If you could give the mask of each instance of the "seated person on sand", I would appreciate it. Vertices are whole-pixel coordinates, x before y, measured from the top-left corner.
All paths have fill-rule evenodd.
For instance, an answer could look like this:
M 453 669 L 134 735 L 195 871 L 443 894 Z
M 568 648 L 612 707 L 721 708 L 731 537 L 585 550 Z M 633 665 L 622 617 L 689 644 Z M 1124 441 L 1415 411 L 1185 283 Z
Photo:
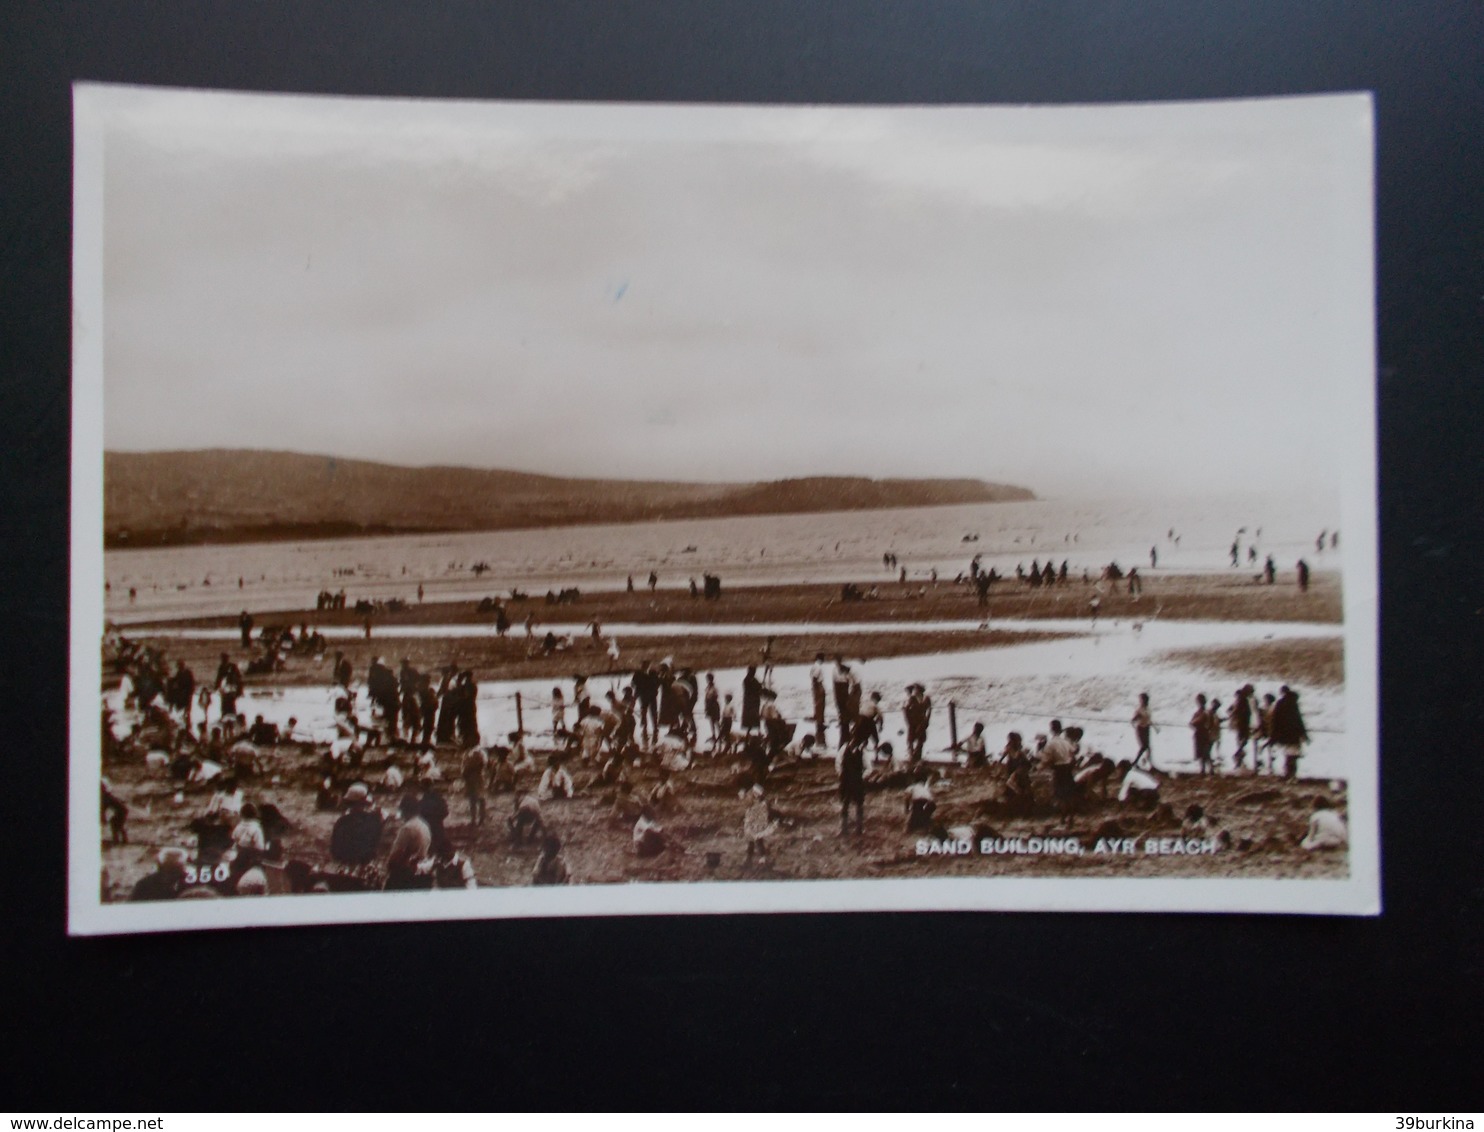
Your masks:
M 229 825 L 235 825 L 241 817 L 245 803 L 244 796 L 235 777 L 223 777 L 218 788 L 209 801 L 205 813 L 208 817 L 219 817 Z
M 415 763 L 415 773 L 418 778 L 433 782 L 440 781 L 442 777 L 442 772 L 437 762 L 435 749 L 429 748 L 421 753 Z
M 1348 843 L 1348 829 L 1344 818 L 1336 811 L 1328 798 L 1318 794 L 1313 800 L 1314 811 L 1310 818 L 1307 833 L 1300 843 L 1301 848 L 1309 851 L 1334 848 L 1345 848 Z
M 1006 765 L 1005 777 L 1000 796 L 1001 803 L 1008 813 L 1021 814 L 1030 812 L 1036 804 L 1034 786 L 1031 775 L 1031 759 L 1023 753 L 1022 757 L 1016 757 Z
M 1160 782 L 1151 773 L 1133 766 L 1131 760 L 1120 760 L 1116 767 L 1123 776 L 1117 797 L 1119 803 L 1141 809 L 1152 809 L 1160 803 Z
M 542 840 L 540 854 L 534 868 L 531 883 L 536 886 L 565 885 L 571 883 L 571 876 L 561 852 L 561 840 L 555 833 L 547 833 Z
M 987 746 L 984 737 L 984 723 L 976 722 L 969 737 L 960 742 L 958 751 L 963 753 L 965 760 L 964 765 L 969 768 L 979 768 L 987 765 Z
M 383 814 L 372 806 L 370 792 L 365 783 L 355 782 L 345 791 L 344 810 L 333 826 L 330 839 L 331 858 L 338 863 L 355 868 L 367 866 L 376 857 L 383 831 Z
M 811 760 L 817 757 L 817 753 L 815 749 L 816 739 L 814 733 L 805 733 L 798 736 L 785 746 L 778 761 L 788 763 L 795 763 L 806 760 Z
M 1024 745 L 1020 732 L 1013 731 L 1008 734 L 1006 744 L 998 757 L 997 761 L 1008 770 L 1018 762 L 1030 759 L 1030 753 Z M 1044 740 L 1044 735 L 1037 738 Z
M 382 776 L 381 785 L 383 789 L 392 792 L 400 791 L 404 784 L 406 778 L 394 759 L 389 761 Z
M 433 836 L 431 828 L 421 814 L 421 800 L 415 793 L 409 793 L 402 798 L 398 808 L 402 824 L 395 837 L 387 858 L 385 889 L 390 890 L 406 890 L 430 887 L 421 880 L 426 874 L 425 862 L 431 857 Z
M 778 827 L 778 816 L 768 801 L 763 786 L 755 784 L 743 797 L 746 804 L 743 817 L 743 836 L 747 843 L 747 861 L 751 862 L 755 856 L 767 859 L 767 842 Z
M 255 864 L 267 850 L 267 841 L 257 806 L 252 803 L 245 803 L 242 808 L 240 819 L 233 828 L 232 837 L 232 844 L 237 852 L 239 860 L 248 860 Z
M 548 760 L 548 765 L 541 778 L 537 790 L 537 798 L 541 801 L 548 801 L 558 798 L 571 799 L 575 793 L 575 786 L 571 776 L 562 765 L 559 755 L 551 755 Z
M 610 824 L 618 828 L 630 828 L 638 818 L 644 806 L 634 795 L 632 784 L 625 780 L 617 786 L 609 816 Z
M 649 793 L 648 804 L 656 814 L 676 812 L 681 809 L 671 771 L 667 768 L 662 766 L 659 771 L 659 780 Z
M 927 768 L 920 768 L 917 773 L 913 782 L 904 790 L 904 808 L 907 832 L 929 832 L 932 828 L 932 820 L 936 807 L 929 780 L 930 774 Z
M 137 882 L 131 892 L 129 900 L 133 902 L 168 900 L 177 898 L 185 886 L 185 878 L 188 855 L 184 848 L 168 847 L 159 851 L 156 868 Z
M 518 845 L 523 843 L 529 834 L 530 840 L 536 841 L 544 834 L 545 828 L 541 809 L 538 799 L 530 791 L 518 790 L 515 796 L 512 815 L 509 822 L 513 842 Z
M 252 744 L 259 746 L 275 746 L 279 741 L 279 729 L 275 724 L 267 723 L 262 715 L 258 714 L 254 717 L 254 722 L 248 730 L 247 737 Z
M 510 745 L 509 760 L 512 771 L 518 775 L 525 772 L 533 772 L 537 769 L 535 760 L 530 754 L 525 746 L 523 732 L 514 731 L 509 733 L 508 737 Z
M 1073 782 L 1078 794 L 1083 797 L 1088 797 L 1095 787 L 1101 799 L 1106 799 L 1107 795 L 1108 783 L 1114 771 L 1114 764 L 1099 752 L 1091 751 L 1082 765 L 1074 772 Z
M 503 746 L 494 746 L 489 749 L 489 763 L 487 779 L 491 793 L 497 794 L 515 789 L 516 775 L 510 761 L 510 750 Z
M 632 834 L 634 849 L 637 856 L 644 858 L 657 856 L 668 848 L 668 838 L 662 827 L 655 819 L 655 814 L 649 806 L 643 806 L 635 823 Z
M 692 763 L 694 755 L 693 741 L 681 725 L 677 724 L 669 728 L 668 732 L 657 744 L 660 765 L 675 773 L 688 769 Z
M 617 788 L 630 781 L 627 771 L 627 761 L 623 752 L 613 752 L 604 760 L 592 783 L 593 788 Z
M 1187 839 L 1205 839 L 1212 836 L 1213 828 L 1202 806 L 1193 804 L 1187 807 L 1182 823 L 1180 837 Z
M 597 762 L 600 756 L 605 733 L 605 725 L 599 711 L 579 705 L 579 718 L 574 729 L 576 735 L 581 758 L 584 764 Z
M 100 820 L 107 823 L 110 831 L 110 839 L 113 844 L 128 844 L 127 828 L 128 807 L 116 794 L 107 778 L 103 778 L 101 788 L 101 803 Z
M 234 775 L 250 778 L 257 777 L 264 773 L 264 765 L 256 745 L 246 740 L 238 740 L 226 753 L 226 761 Z

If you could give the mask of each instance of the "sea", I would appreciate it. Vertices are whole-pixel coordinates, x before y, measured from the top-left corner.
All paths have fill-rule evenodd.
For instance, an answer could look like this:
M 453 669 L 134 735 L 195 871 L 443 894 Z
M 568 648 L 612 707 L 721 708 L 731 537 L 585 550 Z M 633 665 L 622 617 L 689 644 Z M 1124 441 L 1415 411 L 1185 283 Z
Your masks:
M 732 586 L 836 581 L 885 582 L 906 568 L 910 579 L 954 578 L 978 555 L 982 565 L 1012 575 L 1017 565 L 1066 561 L 1073 576 L 1108 565 L 1149 567 L 1152 550 L 1160 568 L 1184 572 L 1229 571 L 1231 543 L 1238 542 L 1244 568 L 1251 548 L 1289 570 L 1301 555 L 1316 569 L 1339 569 L 1342 547 L 1316 549 L 1319 533 L 1337 531 L 1340 502 L 1284 496 L 1169 500 L 1080 499 L 718 518 L 502 531 L 111 550 L 104 555 L 106 617 L 118 624 L 150 619 L 312 608 L 319 591 L 344 589 L 351 604 L 358 598 L 415 600 L 420 585 L 427 601 L 467 599 L 519 589 L 539 595 L 565 586 L 596 592 L 645 585 L 652 570 L 662 588 L 683 587 L 710 571 Z M 884 555 L 894 555 L 898 566 L 886 567 Z

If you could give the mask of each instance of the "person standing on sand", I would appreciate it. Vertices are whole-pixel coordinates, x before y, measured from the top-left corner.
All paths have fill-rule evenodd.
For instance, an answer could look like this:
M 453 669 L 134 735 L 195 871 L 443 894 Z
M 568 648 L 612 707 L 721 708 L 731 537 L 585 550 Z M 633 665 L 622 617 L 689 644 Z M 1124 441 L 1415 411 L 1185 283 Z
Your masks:
M 659 734 L 658 699 L 660 684 L 659 677 L 652 671 L 648 660 L 642 660 L 633 675 L 631 683 L 639 708 L 640 733 L 642 742 L 647 746 L 653 741 L 657 740 Z
M 1150 568 L 1153 569 L 1157 568 L 1158 555 L 1157 554 L 1157 547 L 1151 546 L 1149 553 L 1150 563 Z
M 920 684 L 912 684 L 907 687 L 908 695 L 903 707 L 903 714 L 905 719 L 907 747 L 909 762 L 916 764 L 922 760 L 932 713 L 931 697 L 927 696 L 925 687 Z
M 1194 756 L 1200 774 L 1205 775 L 1211 772 L 1210 730 L 1206 696 L 1199 693 L 1196 697 L 1196 708 L 1188 724 L 1192 733 Z
M 1276 576 L 1276 565 L 1272 556 L 1268 555 L 1265 561 L 1263 573 L 1264 583 L 1270 585 L 1275 584 Z
M 1299 760 L 1302 756 L 1302 746 L 1311 740 L 1299 708 L 1299 694 L 1284 684 L 1273 708 L 1269 728 L 1271 745 L 1278 747 L 1284 758 L 1283 775 L 1285 779 L 1295 779 Z
M 1131 721 L 1138 745 L 1136 753 L 1131 765 L 1137 767 L 1142 759 L 1149 769 L 1153 770 L 1151 737 L 1153 728 L 1152 715 L 1149 704 L 1149 693 L 1139 693 L 1138 704 Z
M 849 716 L 849 670 L 842 657 L 837 653 L 832 683 L 839 731 L 839 747 L 843 749 L 847 745 L 851 733 L 852 721 Z
M 758 730 L 760 719 L 761 695 L 762 685 L 757 677 L 755 665 L 748 665 L 742 683 L 741 727 L 744 734 L 749 734 Z
M 717 742 L 721 715 L 720 694 L 715 681 L 714 673 L 707 673 L 705 678 L 704 701 L 704 714 L 708 722 L 710 743 L 714 749 Z
M 651 571 L 648 577 L 648 586 L 652 595 L 657 591 L 658 577 L 657 572 Z
M 718 727 L 718 734 L 715 750 L 721 753 L 730 753 L 732 748 L 736 714 L 732 693 L 725 694 Z
M 1249 684 L 1238 689 L 1228 713 L 1228 723 L 1235 737 L 1234 766 L 1238 771 L 1243 768 L 1252 726 L 1252 705 L 1251 698 L 1256 690 Z
M 814 733 L 816 745 L 822 748 L 826 742 L 825 733 L 826 695 L 824 672 L 824 653 L 816 653 L 810 672 L 810 683 L 815 729 Z
M 1310 569 L 1307 563 L 1303 559 L 1299 559 L 1296 564 L 1298 584 L 1301 592 L 1307 592 L 1309 586 L 1310 574 Z
M 856 813 L 855 832 L 858 837 L 863 834 L 863 821 L 865 762 L 863 746 L 859 744 L 847 744 L 838 757 L 837 767 L 839 776 L 839 794 L 841 801 L 841 837 L 847 836 L 849 831 L 848 816 L 853 805 Z
M 1267 769 L 1270 774 L 1273 766 L 1271 731 L 1272 712 L 1275 705 L 1275 697 L 1270 693 L 1264 695 L 1261 703 L 1256 705 L 1256 734 L 1253 751 L 1253 769 L 1255 774 L 1259 769 L 1259 758 L 1262 751 L 1268 750 Z

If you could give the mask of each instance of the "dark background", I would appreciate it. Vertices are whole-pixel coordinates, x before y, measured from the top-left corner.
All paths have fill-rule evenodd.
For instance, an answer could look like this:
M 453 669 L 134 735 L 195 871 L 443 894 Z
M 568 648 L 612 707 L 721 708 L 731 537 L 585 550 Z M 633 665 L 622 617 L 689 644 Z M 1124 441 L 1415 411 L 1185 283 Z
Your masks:
M 18 1108 L 89 1109 L 582 1105 L 1277 1106 L 1456 1110 L 1480 1099 L 1481 695 L 1480 443 L 1484 236 L 1484 8 L 1475 2 L 1089 3 L 617 3 L 201 2 L 62 4 L 53 1 L 0 7 L 0 626 L 0 779 L 4 936 L 0 1094 Z M 1384 917 L 1372 920 L 1213 916 L 925 915 L 592 920 L 287 929 L 68 940 L 64 914 L 69 401 L 70 81 L 82 79 L 255 90 L 504 98 L 813 102 L 1056 102 L 1225 97 L 1368 89 L 1377 93 Z M 1213 457 L 1219 459 L 1220 405 L 1212 405 Z

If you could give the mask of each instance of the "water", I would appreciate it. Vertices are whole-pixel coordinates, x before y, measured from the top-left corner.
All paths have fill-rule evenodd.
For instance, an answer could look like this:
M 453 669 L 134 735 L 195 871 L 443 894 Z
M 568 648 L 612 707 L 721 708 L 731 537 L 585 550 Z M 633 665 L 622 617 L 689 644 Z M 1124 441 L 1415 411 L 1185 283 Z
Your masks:
M 900 710 L 907 682 L 923 682 L 936 704 L 926 748 L 930 758 L 943 759 L 949 744 L 948 702 L 957 702 L 959 737 L 966 737 L 975 721 L 985 722 L 988 743 L 998 750 L 1009 731 L 1018 730 L 1028 743 L 1055 717 L 1084 727 L 1086 744 L 1115 758 L 1133 757 L 1135 747 L 1129 722 L 1139 691 L 1149 691 L 1156 724 L 1154 758 L 1161 768 L 1193 769 L 1192 746 L 1186 724 L 1197 692 L 1219 695 L 1227 704 L 1241 679 L 1218 677 L 1160 658 L 1166 650 L 1244 644 L 1274 639 L 1340 636 L 1340 626 L 1283 623 L 1150 621 L 1055 622 L 999 622 L 996 628 L 1076 631 L 1078 637 L 995 648 L 851 662 L 862 679 L 864 693 L 881 690 L 887 715 L 882 735 L 901 750 L 905 741 Z M 1366 753 L 1352 751 L 1346 742 L 1343 688 L 1301 688 L 1303 711 L 1313 739 L 1301 766 L 1305 775 L 1348 777 L 1357 772 Z M 539 744 L 549 740 L 551 679 L 482 682 L 478 702 L 478 723 L 485 740 L 494 741 L 516 728 L 516 692 L 522 695 L 525 725 Z M 247 689 L 238 706 L 249 719 L 258 714 L 282 726 L 295 716 L 299 732 L 327 743 L 334 737 L 333 701 L 338 690 L 325 686 Z M 777 667 L 773 681 L 784 717 L 804 724 L 812 712 L 807 665 Z M 122 734 L 133 721 L 117 690 L 104 694 Z M 741 668 L 715 671 L 718 687 L 740 699 Z M 592 677 L 588 691 L 598 701 L 608 689 L 620 690 L 625 678 Z M 715 626 L 670 626 L 671 631 L 710 634 Z M 1255 681 L 1259 693 L 1277 690 L 1274 682 Z M 573 699 L 572 687 L 563 681 L 568 703 Z
M 515 531 L 109 551 L 105 555 L 106 613 L 120 623 L 138 619 L 311 607 L 319 590 L 344 588 L 349 598 L 414 599 L 420 583 L 428 601 L 476 597 L 517 587 L 538 593 L 568 585 L 591 590 L 621 589 L 630 573 L 641 588 L 653 568 L 663 588 L 677 588 L 711 570 L 730 585 L 856 580 L 884 581 L 897 575 L 883 567 L 882 554 L 895 553 L 911 577 L 925 579 L 933 568 L 947 579 L 966 569 L 974 553 L 1003 574 L 1037 559 L 1067 560 L 1074 575 L 1113 561 L 1148 569 L 1150 547 L 1157 547 L 1160 567 L 1185 572 L 1228 569 L 1230 544 L 1240 527 L 1244 566 L 1247 545 L 1274 556 L 1284 569 L 1302 554 L 1317 568 L 1338 569 L 1342 550 L 1315 554 L 1314 536 L 1338 523 L 1339 503 L 1258 497 L 1167 502 L 1132 501 L 1046 501 L 773 516 L 757 516 Z M 481 578 L 470 571 L 480 561 L 492 568 Z

